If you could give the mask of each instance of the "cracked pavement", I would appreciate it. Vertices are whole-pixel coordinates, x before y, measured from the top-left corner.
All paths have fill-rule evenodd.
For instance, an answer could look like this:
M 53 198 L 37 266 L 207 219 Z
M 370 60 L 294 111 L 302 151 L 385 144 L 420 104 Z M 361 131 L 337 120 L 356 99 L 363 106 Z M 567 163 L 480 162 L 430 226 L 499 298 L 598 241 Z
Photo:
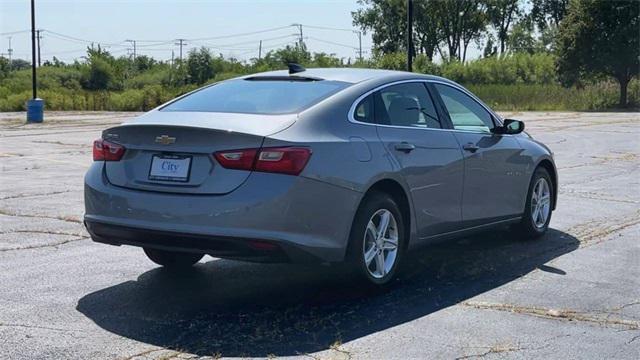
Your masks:
M 25 125 L 23 113 L 0 113 L 0 359 L 184 359 L 233 357 L 334 359 L 511 358 L 585 358 L 640 359 L 640 113 L 555 113 L 532 112 L 503 114 L 526 122 L 527 131 L 550 146 L 556 156 L 561 187 L 549 234 L 537 242 L 520 241 L 507 231 L 497 231 L 426 247 L 411 254 L 401 275 L 388 291 L 376 291 L 356 287 L 341 267 L 251 264 L 208 257 L 186 274 L 168 274 L 150 262 L 138 248 L 108 246 L 91 242 L 81 223 L 83 174 L 91 161 L 91 143 L 103 129 L 136 115 L 132 113 L 94 112 L 50 112 L 43 125 Z

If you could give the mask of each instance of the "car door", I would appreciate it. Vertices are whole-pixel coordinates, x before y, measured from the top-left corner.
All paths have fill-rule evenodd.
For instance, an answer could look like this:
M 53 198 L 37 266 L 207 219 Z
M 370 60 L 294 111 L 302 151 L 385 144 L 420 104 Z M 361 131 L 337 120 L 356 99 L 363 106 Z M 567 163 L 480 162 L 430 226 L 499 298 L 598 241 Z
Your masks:
M 424 82 L 415 81 L 394 84 L 381 89 L 374 94 L 374 114 L 377 125 L 378 136 L 386 148 L 392 165 L 398 170 L 406 181 L 410 191 L 410 200 L 414 205 L 416 226 L 419 236 L 425 238 L 459 228 L 461 220 L 463 161 L 460 149 L 452 131 L 442 130 L 446 127 Z
M 439 100 L 454 128 L 454 134 L 464 153 L 464 184 L 462 204 L 462 217 L 465 228 L 496 221 L 504 220 L 521 214 L 524 209 L 523 194 L 524 184 L 528 181 L 525 177 L 528 164 L 516 137 L 512 135 L 503 135 L 491 133 L 496 123 L 493 114 L 477 101 L 462 90 L 451 85 L 437 83 L 433 84 L 439 95 Z

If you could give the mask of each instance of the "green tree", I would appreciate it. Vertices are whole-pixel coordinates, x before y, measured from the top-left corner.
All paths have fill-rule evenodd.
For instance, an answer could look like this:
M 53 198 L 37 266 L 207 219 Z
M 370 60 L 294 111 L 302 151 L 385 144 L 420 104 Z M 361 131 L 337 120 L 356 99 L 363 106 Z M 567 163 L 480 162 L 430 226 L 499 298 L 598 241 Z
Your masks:
M 551 27 L 557 27 L 566 14 L 568 5 L 570 0 L 531 0 L 531 11 L 530 15 L 533 20 L 541 31 Z
M 8 58 L 1 56 L 0 57 L 0 79 L 4 79 L 4 78 L 8 77 L 9 74 L 10 66 Z
M 557 68 L 561 79 L 566 86 L 576 83 L 584 76 L 611 76 L 618 81 L 620 88 L 619 105 L 624 108 L 627 104 L 627 88 L 632 76 L 638 76 L 640 69 L 640 2 L 627 0 L 621 1 L 571 0 L 566 17 L 561 21 L 557 41 L 557 49 L 558 53 Z
M 382 54 L 387 54 L 397 52 L 406 49 L 406 0 L 358 0 L 358 4 L 363 7 L 352 13 L 353 25 L 359 27 L 365 34 L 371 31 L 374 50 Z
M 112 66 L 114 59 L 109 53 L 109 52 L 99 46 L 97 48 L 92 46 L 87 48 L 87 55 L 85 58 L 88 65 L 84 70 L 82 81 L 82 85 L 85 89 L 92 90 L 104 90 L 113 89 L 114 77 L 114 70 Z
M 500 46 L 500 53 L 503 54 L 506 49 L 507 41 L 511 25 L 515 22 L 522 13 L 520 6 L 521 4 L 521 0 L 485 0 L 487 5 L 487 11 L 490 21 L 496 32 Z
M 186 62 L 188 82 L 192 84 L 202 84 L 214 77 L 213 60 L 211 53 L 207 48 L 202 47 L 199 50 L 193 49 L 189 52 Z
M 483 1 L 478 0 L 450 0 L 446 1 L 429 1 L 432 5 L 432 19 L 437 19 L 440 30 L 442 34 L 442 38 L 448 49 L 448 56 L 449 60 L 462 59 L 465 57 L 461 50 L 465 50 L 471 41 L 477 41 L 480 37 L 486 25 L 485 9 Z
M 526 52 L 530 54 L 542 51 L 545 49 L 543 42 L 537 39 L 534 33 L 534 30 L 532 22 L 529 18 L 524 18 L 512 27 L 507 40 L 507 48 L 514 52 Z

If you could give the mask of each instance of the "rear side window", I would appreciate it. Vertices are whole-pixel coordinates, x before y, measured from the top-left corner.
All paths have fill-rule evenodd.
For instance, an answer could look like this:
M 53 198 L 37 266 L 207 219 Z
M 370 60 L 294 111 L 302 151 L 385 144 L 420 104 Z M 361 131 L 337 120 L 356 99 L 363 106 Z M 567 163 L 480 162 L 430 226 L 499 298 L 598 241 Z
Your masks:
M 374 95 L 369 95 L 358 103 L 355 110 L 354 114 L 354 118 L 356 121 L 368 123 L 375 123 L 374 115 L 373 110 L 374 112 Z
M 424 128 L 442 128 L 433 102 L 423 82 L 410 82 L 389 86 L 384 88 L 379 91 L 380 100 L 376 109 L 376 117 L 379 124 L 387 125 L 411 127 Z
M 161 109 L 161 111 L 226 112 L 230 113 L 275 114 L 296 113 L 305 109 L 325 98 L 347 87 L 349 84 L 344 82 L 320 80 L 316 81 L 259 80 L 230 80 L 206 87 L 169 104 Z

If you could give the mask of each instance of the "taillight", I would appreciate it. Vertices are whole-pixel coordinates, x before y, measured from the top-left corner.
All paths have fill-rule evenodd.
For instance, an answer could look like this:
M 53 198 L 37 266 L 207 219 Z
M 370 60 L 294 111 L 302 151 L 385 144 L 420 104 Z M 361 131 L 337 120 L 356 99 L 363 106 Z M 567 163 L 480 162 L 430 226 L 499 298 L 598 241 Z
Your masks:
M 225 168 L 243 170 L 252 170 L 256 154 L 258 149 L 242 149 L 240 150 L 235 150 L 218 152 L 214 153 L 214 156 L 219 163 Z
M 119 161 L 123 156 L 126 150 L 124 146 L 107 141 L 102 139 L 94 140 L 93 149 L 93 161 Z
M 277 148 L 247 149 L 222 151 L 214 153 L 216 160 L 225 168 L 275 173 L 280 173 L 292 175 L 297 175 L 301 173 L 310 158 L 311 152 L 310 148 L 296 147 L 279 147 Z

